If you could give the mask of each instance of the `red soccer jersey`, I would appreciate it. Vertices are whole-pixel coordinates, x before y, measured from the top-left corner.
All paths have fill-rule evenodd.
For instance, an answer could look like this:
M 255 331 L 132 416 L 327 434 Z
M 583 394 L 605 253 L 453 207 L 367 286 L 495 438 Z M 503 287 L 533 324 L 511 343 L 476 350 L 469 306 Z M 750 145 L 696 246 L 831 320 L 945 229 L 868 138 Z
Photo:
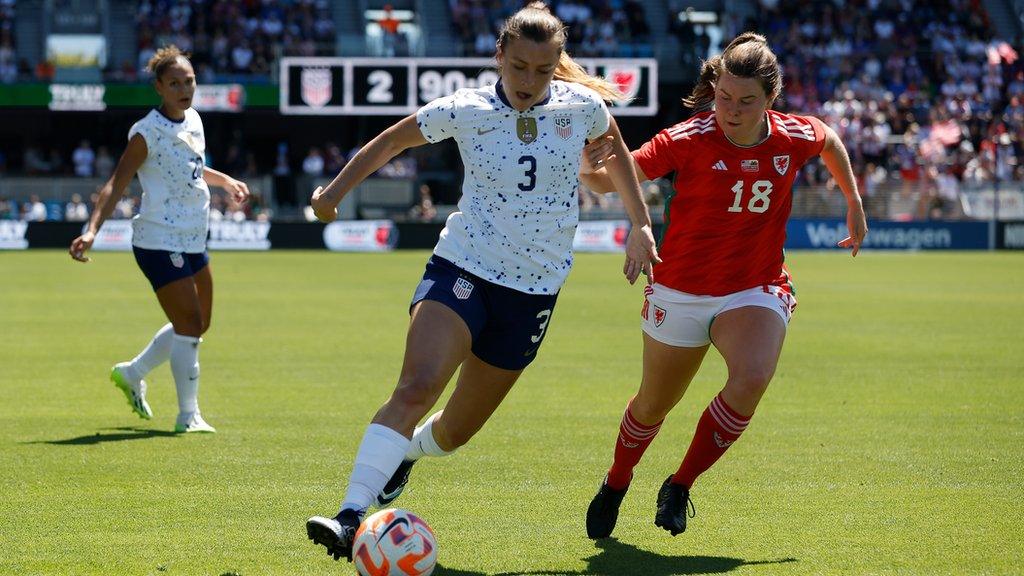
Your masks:
M 745 147 L 730 142 L 718 125 L 713 112 L 702 113 L 661 132 L 632 154 L 645 174 L 651 180 L 675 172 L 672 197 L 666 199 L 665 220 L 658 250 L 663 262 L 655 266 L 656 281 L 664 286 L 690 294 L 719 296 L 766 284 L 777 284 L 782 281 L 784 244 L 787 220 L 791 212 L 793 182 L 800 167 L 824 149 L 825 127 L 818 118 L 785 114 L 768 110 L 769 135 L 761 144 Z

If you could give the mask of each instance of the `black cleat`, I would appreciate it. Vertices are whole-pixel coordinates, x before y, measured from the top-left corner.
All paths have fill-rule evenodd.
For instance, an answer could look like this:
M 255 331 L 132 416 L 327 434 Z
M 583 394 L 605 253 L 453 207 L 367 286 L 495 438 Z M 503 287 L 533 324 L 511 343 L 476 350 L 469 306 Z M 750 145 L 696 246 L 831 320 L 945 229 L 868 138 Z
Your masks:
M 352 550 L 355 534 L 361 522 L 362 516 L 359 512 L 349 509 L 344 509 L 335 518 L 328 518 L 317 516 L 309 518 L 306 523 L 307 535 L 314 543 L 326 547 L 328 555 L 339 561 L 343 555 L 350 563 L 352 559 Z
M 587 534 L 590 539 L 600 539 L 610 536 L 615 526 L 619 512 L 620 505 L 629 487 L 617 490 L 608 487 L 606 477 L 587 509 L 586 524 Z
M 415 464 L 416 460 L 403 460 L 385 486 L 376 497 L 376 504 L 381 507 L 385 507 L 394 501 L 402 494 L 407 483 L 412 466 Z
M 655 517 L 655 525 L 668 531 L 674 536 L 684 532 L 686 528 L 688 507 L 690 508 L 689 515 L 690 519 L 695 516 L 695 508 L 689 496 L 689 491 L 687 487 L 680 484 L 672 483 L 672 476 L 669 476 L 660 488 L 657 499 L 657 511 Z

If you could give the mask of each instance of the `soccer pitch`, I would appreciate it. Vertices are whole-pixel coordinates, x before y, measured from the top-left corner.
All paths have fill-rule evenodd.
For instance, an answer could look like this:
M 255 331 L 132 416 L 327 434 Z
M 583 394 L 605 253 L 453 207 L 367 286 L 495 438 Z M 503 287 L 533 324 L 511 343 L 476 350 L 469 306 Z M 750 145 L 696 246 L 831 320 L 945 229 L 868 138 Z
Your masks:
M 539 356 L 483 431 L 455 456 L 420 462 L 399 504 L 429 521 L 439 541 L 439 576 L 547 575 L 664 576 L 679 574 L 1018 574 L 1024 541 L 1020 500 L 1024 486 L 1024 253 L 863 253 L 855 259 L 839 253 L 789 253 L 799 302 L 776 377 L 744 437 L 694 487 L 696 514 L 686 533 L 674 538 L 653 525 L 655 492 L 684 454 L 699 414 L 725 381 L 724 365 L 714 351 L 638 467 L 612 540 L 595 543 L 584 536 L 584 511 L 608 465 L 621 412 L 640 381 L 640 287 L 623 282 L 620 256 L 581 254 L 560 298 Z M 375 255 L 317 252 L 213 253 L 215 301 L 213 325 L 201 349 L 203 414 L 219 433 L 206 436 L 173 435 L 176 399 L 168 366 L 161 366 L 148 377 L 154 420 L 140 421 L 107 377 L 112 364 L 133 357 L 165 321 L 147 284 L 128 253 L 94 253 L 90 265 L 74 264 L 64 251 L 0 253 L 0 569 L 0 574 L 283 575 L 355 574 L 349 564 L 335 562 L 305 538 L 307 516 L 335 513 L 361 433 L 396 381 L 403 350 L 409 298 L 425 264 L 426 251 Z

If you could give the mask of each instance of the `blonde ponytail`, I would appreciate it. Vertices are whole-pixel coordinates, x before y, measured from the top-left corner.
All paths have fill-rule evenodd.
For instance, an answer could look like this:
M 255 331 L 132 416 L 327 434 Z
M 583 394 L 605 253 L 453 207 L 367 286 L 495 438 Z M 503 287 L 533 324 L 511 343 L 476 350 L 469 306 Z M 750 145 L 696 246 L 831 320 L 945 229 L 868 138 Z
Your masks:
M 558 80 L 577 83 L 592 89 L 607 101 L 622 101 L 624 97 L 620 90 L 612 83 L 605 79 L 588 74 L 586 70 L 571 58 L 565 50 L 567 38 L 566 27 L 549 9 L 543 2 L 534 1 L 508 18 L 502 27 L 497 44 L 500 51 L 512 40 L 522 38 L 539 43 L 554 41 L 559 45 L 561 52 L 553 77 Z

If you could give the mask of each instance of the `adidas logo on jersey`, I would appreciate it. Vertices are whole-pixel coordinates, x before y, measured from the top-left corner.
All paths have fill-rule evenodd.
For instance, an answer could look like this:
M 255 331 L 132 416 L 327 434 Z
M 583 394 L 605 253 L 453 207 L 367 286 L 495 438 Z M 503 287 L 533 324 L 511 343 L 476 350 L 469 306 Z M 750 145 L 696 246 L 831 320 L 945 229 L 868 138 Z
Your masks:
M 712 167 L 713 170 L 723 171 L 727 171 L 728 169 L 726 165 L 723 160 L 718 160 Z

